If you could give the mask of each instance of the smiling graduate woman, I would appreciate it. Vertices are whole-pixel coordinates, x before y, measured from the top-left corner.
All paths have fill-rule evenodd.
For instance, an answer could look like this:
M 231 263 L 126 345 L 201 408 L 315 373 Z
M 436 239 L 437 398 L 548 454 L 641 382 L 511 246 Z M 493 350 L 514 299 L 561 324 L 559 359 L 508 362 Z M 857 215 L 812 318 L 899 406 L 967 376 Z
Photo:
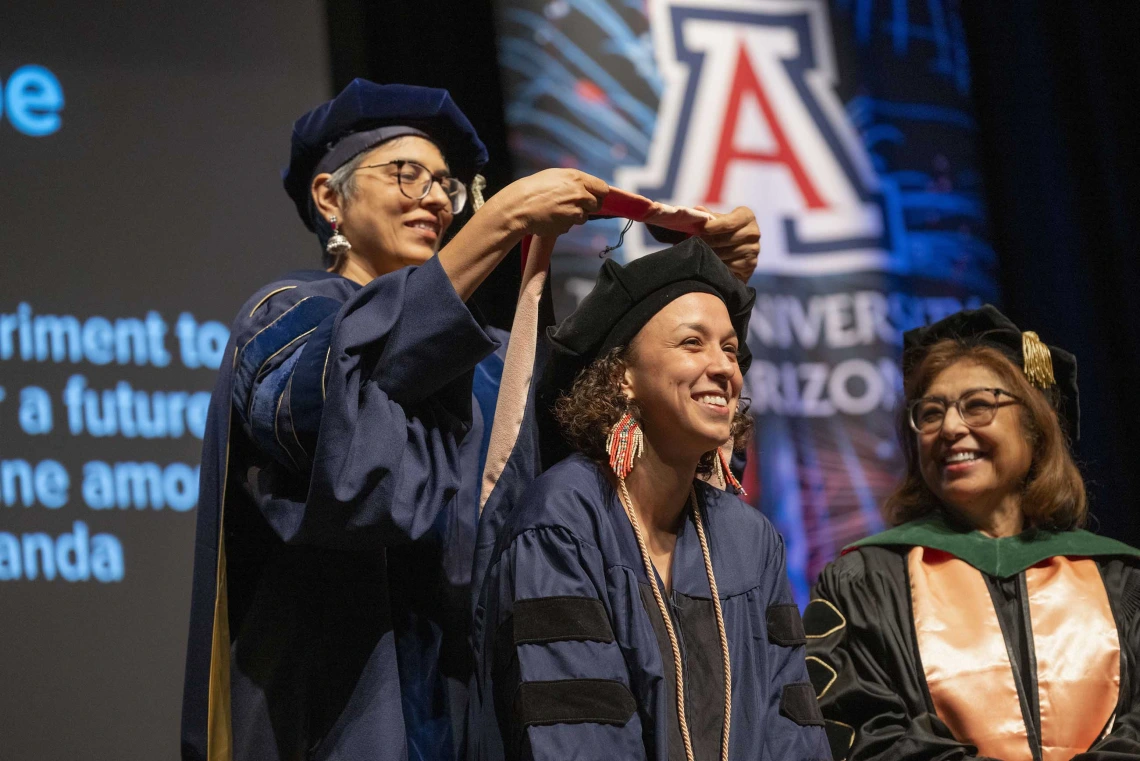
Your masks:
M 742 445 L 751 422 L 740 402 L 743 375 L 751 358 L 744 340 L 755 293 L 737 280 L 702 240 L 694 239 L 622 266 L 606 261 L 593 291 L 550 336 L 553 354 L 542 381 L 564 435 L 576 451 L 532 483 L 501 533 L 476 614 L 478 700 L 473 703 L 474 758 L 482 761 L 583 759 L 677 761 L 744 759 L 819 760 L 828 757 L 823 724 L 805 668 L 803 629 L 786 577 L 783 540 L 758 510 L 700 477 L 716 473 L 734 483 L 719 448 L 731 439 Z
M 900 433 L 907 466 L 905 480 L 886 505 L 895 528 L 856 543 L 823 571 L 804 616 L 808 645 L 808 668 L 819 697 L 835 759 L 912 759 L 916 761 L 992 758 L 1008 761 L 1106 761 L 1140 756 L 1140 551 L 1082 530 L 1087 510 L 1084 484 L 1068 448 L 1079 432 L 1075 357 L 1021 330 L 990 305 L 906 333 L 903 363 L 906 403 Z

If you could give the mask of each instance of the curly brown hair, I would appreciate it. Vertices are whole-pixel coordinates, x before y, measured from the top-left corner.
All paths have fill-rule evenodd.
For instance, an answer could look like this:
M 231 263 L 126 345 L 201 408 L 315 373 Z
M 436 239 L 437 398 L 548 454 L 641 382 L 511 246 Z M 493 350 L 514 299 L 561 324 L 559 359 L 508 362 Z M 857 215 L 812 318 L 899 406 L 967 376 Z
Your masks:
M 1028 527 L 1054 530 L 1067 530 L 1082 527 L 1087 517 L 1087 500 L 1084 481 L 1070 453 L 1067 438 L 1058 415 L 1059 392 L 1055 386 L 1043 391 L 1031 385 L 1023 373 L 1004 353 L 992 347 L 955 339 L 946 339 L 933 344 L 904 380 L 904 395 L 908 402 L 922 396 L 940 373 L 958 362 L 967 361 L 986 367 L 998 375 L 1011 393 L 1021 400 L 1021 428 L 1032 448 L 1030 471 L 1023 486 L 1022 511 Z M 940 504 L 923 479 L 918 461 L 917 440 L 909 424 L 907 405 L 904 404 L 898 425 L 899 438 L 904 454 L 906 469 L 904 481 L 886 501 L 884 507 L 889 522 L 895 526 L 939 510 Z
M 634 401 L 628 399 L 621 390 L 624 371 L 632 359 L 632 352 L 629 346 L 615 348 L 597 359 L 578 374 L 569 392 L 558 398 L 554 406 L 554 414 L 564 437 L 571 446 L 589 457 L 608 466 L 609 456 L 606 450 L 606 440 L 611 429 L 626 412 L 631 412 L 637 419 L 640 411 Z M 753 430 L 753 418 L 747 413 L 747 400 L 741 399 L 731 425 L 734 451 L 745 449 Z M 715 450 L 703 455 L 698 465 L 698 474 L 707 475 L 713 471 Z

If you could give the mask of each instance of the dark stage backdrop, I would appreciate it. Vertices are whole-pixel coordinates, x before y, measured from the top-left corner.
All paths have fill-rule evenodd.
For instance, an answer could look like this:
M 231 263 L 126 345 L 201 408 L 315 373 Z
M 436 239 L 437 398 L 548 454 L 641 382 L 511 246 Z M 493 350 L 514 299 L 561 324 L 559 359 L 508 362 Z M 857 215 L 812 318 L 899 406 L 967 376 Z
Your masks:
M 1022 328 L 1036 330 L 1045 340 L 1071 349 L 1078 356 L 1083 435 L 1076 450 L 1092 496 L 1092 529 L 1140 546 L 1140 257 L 1140 145 L 1136 91 L 1140 76 L 1136 39 L 1140 24 L 1140 4 L 1131 0 L 1016 2 L 963 3 L 963 16 L 975 71 L 975 98 L 1006 311 Z
M 278 171 L 287 159 L 291 120 L 328 94 L 325 16 L 318 0 L 262 3 L 245 0 L 204 0 L 192 3 L 6 3 L 0 15 L 0 178 L 0 252 L 0 735 L 0 759 L 167 759 L 176 758 L 202 427 L 208 395 L 233 313 L 254 288 L 278 272 L 318 262 L 318 252 L 281 188 Z

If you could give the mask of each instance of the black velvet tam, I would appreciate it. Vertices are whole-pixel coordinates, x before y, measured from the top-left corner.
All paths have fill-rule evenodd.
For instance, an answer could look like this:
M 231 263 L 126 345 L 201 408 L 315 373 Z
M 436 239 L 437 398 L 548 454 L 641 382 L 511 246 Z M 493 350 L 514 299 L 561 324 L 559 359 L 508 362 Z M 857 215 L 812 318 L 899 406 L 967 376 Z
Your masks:
M 294 123 L 290 163 L 282 174 L 285 190 L 293 200 L 302 219 L 310 230 L 316 230 L 310 207 L 310 184 L 320 164 L 322 171 L 332 171 L 358 154 L 385 140 L 404 134 L 422 134 L 439 146 L 453 174 L 467 185 L 488 160 L 487 151 L 473 127 L 446 90 L 398 84 L 381 85 L 359 78 L 354 80 L 336 97 L 305 114 Z M 394 132 L 381 129 L 394 126 L 412 128 Z M 335 154 L 335 166 L 326 166 L 329 154 Z M 366 132 L 374 133 L 365 140 L 351 138 Z
M 1023 331 L 993 306 L 987 304 L 976 310 L 963 310 L 929 326 L 914 329 L 904 333 L 903 373 L 906 377 L 917 368 L 932 345 L 948 338 L 972 345 L 986 345 L 1000 350 L 1019 368 L 1024 368 Z M 1058 413 L 1073 442 L 1079 438 L 1079 397 L 1077 381 L 1077 361 L 1073 354 L 1054 346 L 1047 346 L 1051 356 L 1055 383 L 1060 397 Z
M 746 343 L 749 320 L 756 292 L 734 277 L 726 266 L 705 242 L 697 238 L 691 238 L 679 244 L 635 260 L 624 267 L 611 260 L 604 261 L 594 288 L 582 301 L 578 308 L 559 325 L 547 330 L 552 353 L 542 381 L 543 396 L 551 400 L 568 391 L 578 373 L 598 357 L 615 347 L 628 345 L 645 324 L 670 302 L 690 292 L 705 292 L 718 296 L 726 305 L 739 341 L 738 359 L 742 373 L 747 371 L 752 358 Z

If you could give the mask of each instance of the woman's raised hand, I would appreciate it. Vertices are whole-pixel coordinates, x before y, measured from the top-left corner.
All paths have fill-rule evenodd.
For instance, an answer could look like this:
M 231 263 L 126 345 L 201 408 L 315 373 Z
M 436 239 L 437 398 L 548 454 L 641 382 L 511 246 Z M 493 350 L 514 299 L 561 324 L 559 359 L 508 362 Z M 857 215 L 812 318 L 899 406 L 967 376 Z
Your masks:
M 515 181 L 494 195 L 467 221 L 450 242 L 441 249 L 438 255 L 441 265 L 459 296 L 466 301 L 509 251 L 526 235 L 557 236 L 586 221 L 589 215 L 598 209 L 609 190 L 607 182 L 574 169 L 549 169 Z
M 575 225 L 584 223 L 590 214 L 596 212 L 609 190 L 608 184 L 601 179 L 577 170 L 560 168 L 541 171 L 515 181 L 493 196 L 480 211 L 489 210 L 504 216 L 509 226 L 518 233 L 550 236 L 562 235 Z
M 761 233 L 755 215 L 749 208 L 741 206 L 725 214 L 716 214 L 704 207 L 696 206 L 698 210 L 714 213 L 714 218 L 705 224 L 703 238 L 737 278 L 747 283 L 757 267 L 761 241 Z

